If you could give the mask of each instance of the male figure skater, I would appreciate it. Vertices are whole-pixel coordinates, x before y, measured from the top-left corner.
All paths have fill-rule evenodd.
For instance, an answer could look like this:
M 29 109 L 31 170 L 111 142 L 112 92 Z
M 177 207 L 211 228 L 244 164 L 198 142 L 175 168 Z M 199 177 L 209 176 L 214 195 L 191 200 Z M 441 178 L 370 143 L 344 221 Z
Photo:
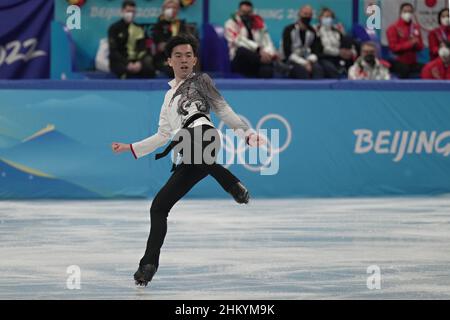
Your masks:
M 156 155 L 156 159 L 163 157 L 181 142 L 183 146 L 180 152 L 182 156 L 182 162 L 172 168 L 173 173 L 167 182 L 154 198 L 150 209 L 151 227 L 145 253 L 134 276 L 136 285 L 145 286 L 150 282 L 158 269 L 160 252 L 167 230 L 167 221 L 168 213 L 176 202 L 180 199 L 198 182 L 208 175 L 214 177 L 225 191 L 229 192 L 238 203 L 249 203 L 249 192 L 230 171 L 215 162 L 217 155 L 217 149 L 220 144 L 219 136 L 209 116 L 211 109 L 230 127 L 251 146 L 256 146 L 262 144 L 264 140 L 244 122 L 238 117 L 217 90 L 210 77 L 206 74 L 192 72 L 197 62 L 197 41 L 189 35 L 181 35 L 172 38 L 166 45 L 166 54 L 169 66 L 173 68 L 175 79 L 169 82 L 171 88 L 166 94 L 160 115 L 158 132 L 150 137 L 138 142 L 128 144 L 113 142 L 111 147 L 115 153 L 130 151 L 136 159 L 147 155 L 170 140 L 172 133 L 176 131 L 172 141 L 162 153 Z M 201 153 L 202 160 L 198 161 L 197 156 Z M 190 149 L 191 155 L 187 153 L 186 149 Z

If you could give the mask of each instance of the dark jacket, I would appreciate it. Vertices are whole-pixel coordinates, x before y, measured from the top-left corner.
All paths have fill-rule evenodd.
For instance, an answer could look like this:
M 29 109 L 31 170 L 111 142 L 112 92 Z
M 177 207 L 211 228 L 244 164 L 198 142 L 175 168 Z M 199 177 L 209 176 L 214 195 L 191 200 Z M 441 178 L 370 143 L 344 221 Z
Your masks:
M 295 33 L 300 33 L 299 24 L 295 23 L 285 27 L 282 38 L 283 44 L 283 51 L 285 59 L 288 60 L 290 55 L 295 52 L 296 46 L 301 45 L 299 46 L 305 49 L 309 49 L 310 54 L 314 54 L 318 56 L 322 55 L 323 49 L 320 39 L 317 35 L 313 27 L 309 26 L 306 31 L 305 39 L 301 40 L 300 38 L 301 43 L 296 43 L 295 39 L 298 39 L 298 35 Z
M 123 74 L 127 72 L 126 70 L 129 59 L 127 49 L 127 45 L 129 34 L 128 32 L 129 24 L 121 20 L 111 25 L 108 31 L 109 55 L 110 65 L 111 71 L 119 75 Z M 141 58 L 146 54 L 145 37 L 136 42 L 135 50 Z
M 198 39 L 198 34 L 195 28 L 184 20 L 178 20 L 174 21 L 178 24 L 177 33 L 172 30 L 172 22 L 167 20 L 160 16 L 158 20 L 152 29 L 152 35 L 153 41 L 156 46 L 155 60 L 155 64 L 158 68 L 164 65 L 166 59 L 165 55 L 163 51 L 158 51 L 158 44 L 167 42 L 171 37 L 178 35 L 187 33 L 192 35 Z

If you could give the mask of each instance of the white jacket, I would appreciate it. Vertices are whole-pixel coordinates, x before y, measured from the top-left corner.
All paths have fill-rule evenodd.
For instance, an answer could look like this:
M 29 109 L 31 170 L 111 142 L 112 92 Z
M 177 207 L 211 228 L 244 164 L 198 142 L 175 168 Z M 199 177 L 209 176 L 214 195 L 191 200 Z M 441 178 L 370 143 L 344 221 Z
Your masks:
M 159 123 L 159 127 L 157 133 L 143 140 L 130 144 L 133 155 L 136 159 L 144 156 L 152 152 L 156 149 L 166 144 L 182 127 L 186 120 L 196 113 L 202 113 L 208 116 L 211 108 L 224 123 L 234 130 L 239 137 L 244 138 L 251 134 L 254 130 L 248 127 L 246 123 L 240 119 L 216 89 L 212 79 L 206 74 L 193 74 L 186 79 L 177 84 L 175 79 L 169 82 L 171 89 L 166 93 L 160 114 Z M 204 124 L 214 125 L 205 118 L 199 118 L 192 123 L 189 127 L 193 127 Z
M 230 60 L 233 60 L 236 54 L 237 48 L 242 47 L 254 52 L 256 52 L 259 46 L 263 51 L 269 54 L 274 55 L 277 53 L 270 36 L 266 28 L 265 24 L 260 29 L 254 28 L 252 30 L 253 41 L 248 38 L 248 33 L 247 29 L 241 19 L 237 14 L 225 22 L 225 37 L 228 43 Z M 257 16 L 261 23 L 263 23 L 261 18 Z
M 368 63 L 367 64 L 361 56 L 355 62 L 353 66 L 351 66 L 348 72 L 348 79 L 353 80 L 390 80 L 391 76 L 388 68 L 381 63 L 379 59 L 376 59 L 376 62 L 374 66 L 370 66 Z

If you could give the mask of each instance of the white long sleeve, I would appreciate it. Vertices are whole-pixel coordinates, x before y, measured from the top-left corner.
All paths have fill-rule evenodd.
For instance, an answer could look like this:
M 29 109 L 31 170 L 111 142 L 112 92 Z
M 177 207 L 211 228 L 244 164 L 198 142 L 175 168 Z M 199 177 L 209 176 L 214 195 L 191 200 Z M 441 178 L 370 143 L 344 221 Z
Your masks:
M 239 35 L 235 41 L 237 47 L 243 47 L 251 51 L 255 52 L 259 46 L 258 43 L 245 37 L 241 35 Z
M 167 108 L 164 103 L 160 113 L 159 126 L 157 133 L 145 139 L 131 144 L 131 150 L 133 155 L 136 159 L 140 158 L 152 152 L 156 149 L 162 146 L 167 143 L 170 139 L 172 130 L 168 119 L 167 112 Z
M 288 58 L 289 61 L 300 65 L 305 66 L 309 60 L 305 59 L 296 53 L 292 53 Z

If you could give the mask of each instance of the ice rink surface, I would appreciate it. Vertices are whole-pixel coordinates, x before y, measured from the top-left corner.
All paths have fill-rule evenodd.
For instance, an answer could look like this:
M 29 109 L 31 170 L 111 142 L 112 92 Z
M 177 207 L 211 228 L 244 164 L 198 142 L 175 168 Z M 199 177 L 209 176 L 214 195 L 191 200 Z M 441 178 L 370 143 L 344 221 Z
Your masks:
M 0 299 L 450 299 L 450 197 L 415 198 L 380 198 L 269 200 L 256 199 L 248 206 L 239 206 L 231 200 L 181 200 L 169 214 L 168 232 L 161 255 L 159 270 L 148 288 L 136 288 L 132 276 L 144 251 L 149 229 L 149 211 L 151 200 L 109 201 L 0 201 Z M 367 283 L 369 266 L 379 266 L 381 275 L 381 288 L 369 290 Z M 80 268 L 80 289 L 68 289 L 76 283 L 67 271 L 73 264 Z

